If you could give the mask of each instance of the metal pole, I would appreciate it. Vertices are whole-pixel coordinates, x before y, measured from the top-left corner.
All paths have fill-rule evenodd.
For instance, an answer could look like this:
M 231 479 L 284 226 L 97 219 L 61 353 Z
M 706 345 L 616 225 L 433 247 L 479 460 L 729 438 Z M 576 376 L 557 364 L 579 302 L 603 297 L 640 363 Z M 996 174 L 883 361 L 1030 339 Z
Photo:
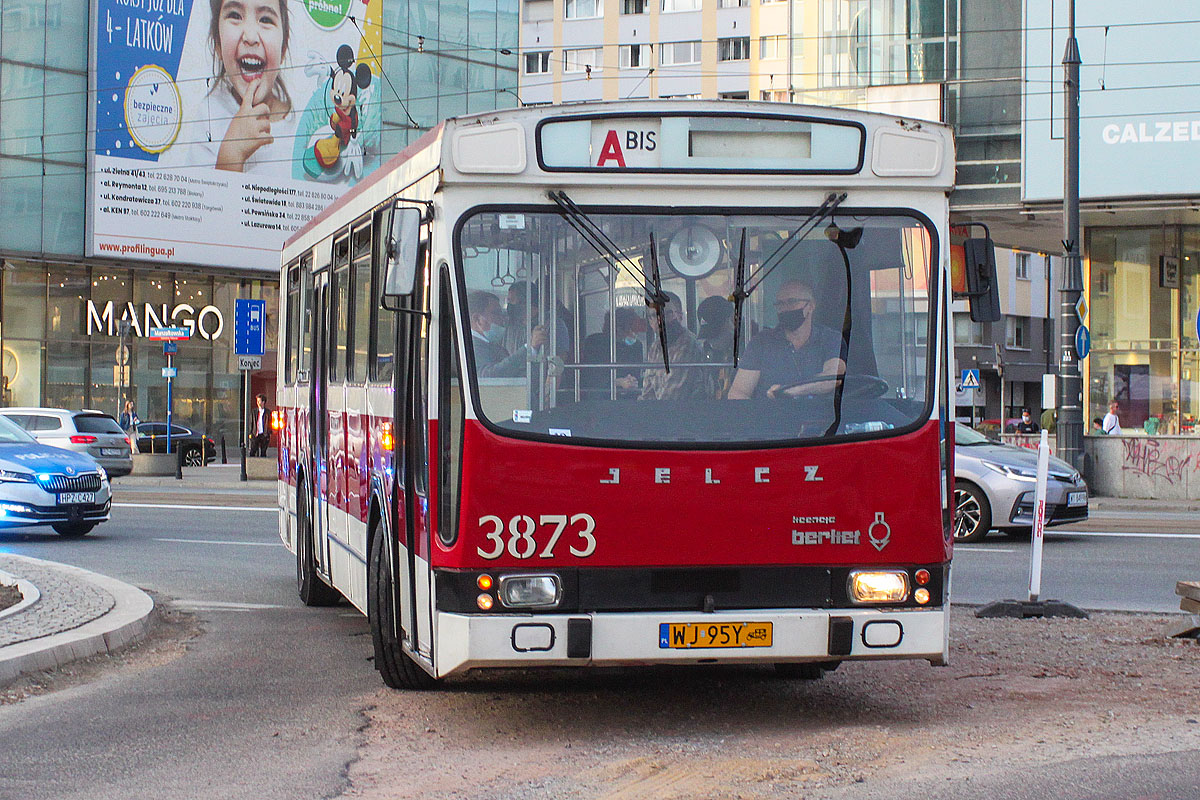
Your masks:
M 241 374 L 242 385 L 240 393 L 239 404 L 241 408 L 240 419 L 240 481 L 248 481 L 246 457 L 247 459 L 246 446 L 248 428 L 247 423 L 248 405 L 247 401 L 248 381 L 248 373 L 242 369 Z
M 171 427 L 172 425 L 172 387 L 173 379 L 168 371 L 167 383 L 166 414 L 166 453 L 171 454 L 172 437 Z M 173 366 L 173 356 L 167 353 L 167 362 L 168 370 Z
M 1068 2 L 1068 20 L 1069 32 L 1063 59 L 1065 99 L 1064 168 L 1064 275 L 1060 308 L 1060 374 L 1058 399 L 1059 413 L 1056 435 L 1058 456 L 1078 469 L 1082 467 L 1083 423 L 1083 389 L 1075 341 L 1080 322 L 1075 308 L 1083 289 L 1080 256 L 1079 168 L 1079 74 L 1081 59 L 1075 35 L 1075 1 Z

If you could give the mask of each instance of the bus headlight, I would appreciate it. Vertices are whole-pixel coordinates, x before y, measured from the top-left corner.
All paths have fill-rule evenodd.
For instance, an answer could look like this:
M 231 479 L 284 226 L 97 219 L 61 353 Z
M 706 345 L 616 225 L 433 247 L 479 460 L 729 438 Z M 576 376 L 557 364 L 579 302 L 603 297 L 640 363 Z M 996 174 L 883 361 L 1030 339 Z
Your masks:
M 557 605 L 561 598 L 561 588 L 558 576 L 551 574 L 541 574 L 537 575 L 504 575 L 499 578 L 499 599 L 505 607 L 516 608 L 549 607 Z
M 909 592 L 908 576 L 905 571 L 895 570 L 873 571 L 853 570 L 849 577 L 849 588 L 851 600 L 856 603 L 865 604 L 889 604 L 902 603 L 907 600 Z

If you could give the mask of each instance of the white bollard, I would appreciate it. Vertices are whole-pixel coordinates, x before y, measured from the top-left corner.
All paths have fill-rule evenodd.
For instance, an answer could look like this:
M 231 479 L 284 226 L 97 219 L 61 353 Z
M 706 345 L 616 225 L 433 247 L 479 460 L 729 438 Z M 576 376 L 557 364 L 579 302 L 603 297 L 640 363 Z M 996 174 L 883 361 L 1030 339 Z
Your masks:
M 1043 428 L 1038 449 L 1038 457 L 1035 489 L 1034 516 L 1032 536 L 1031 561 L 1029 588 L 1029 601 L 1037 602 L 1040 592 L 1042 558 L 1045 522 L 1045 506 L 1049 453 L 1048 436 L 1047 431 Z

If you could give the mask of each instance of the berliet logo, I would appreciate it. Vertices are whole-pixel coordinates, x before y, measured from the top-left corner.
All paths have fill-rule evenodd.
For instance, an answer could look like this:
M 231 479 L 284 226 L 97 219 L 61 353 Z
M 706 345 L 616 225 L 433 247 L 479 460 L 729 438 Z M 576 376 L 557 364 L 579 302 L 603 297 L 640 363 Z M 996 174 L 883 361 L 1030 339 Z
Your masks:
M 181 303 L 169 309 L 166 304 L 158 305 L 143 303 L 143 314 L 139 317 L 134 303 L 128 301 L 118 317 L 112 300 L 105 304 L 102 311 L 97 309 L 94 301 L 88 299 L 86 333 L 89 337 L 96 331 L 113 337 L 118 334 L 118 324 L 120 320 L 129 320 L 134 337 L 140 338 L 149 334 L 150 328 L 177 325 L 189 328 L 193 336 L 197 335 L 207 340 L 216 340 L 221 334 L 224 327 L 223 317 L 219 309 L 212 305 L 205 305 L 197 311 L 191 304 Z

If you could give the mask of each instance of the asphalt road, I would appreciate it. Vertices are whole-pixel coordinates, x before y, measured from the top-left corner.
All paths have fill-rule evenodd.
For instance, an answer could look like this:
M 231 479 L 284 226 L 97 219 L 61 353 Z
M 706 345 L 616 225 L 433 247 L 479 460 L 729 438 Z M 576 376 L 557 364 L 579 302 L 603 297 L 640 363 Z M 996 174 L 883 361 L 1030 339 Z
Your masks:
M 1200 512 L 1155 512 L 1098 512 L 1085 522 L 1048 529 L 1045 537 L 1040 598 L 1063 600 L 1083 608 L 1128 611 L 1179 612 L 1179 599 L 1173 592 L 1178 580 L 1200 580 Z M 1031 544 L 1029 538 L 1011 537 L 994 532 L 981 542 L 956 546 L 953 563 L 952 595 L 955 602 L 981 604 L 1003 599 L 1027 599 L 1029 590 Z
M 96 681 L 0 707 L 0 797 L 50 800 L 155 797 L 286 799 L 334 796 L 345 786 L 345 767 L 357 755 L 365 696 L 381 687 L 369 660 L 370 644 L 366 622 L 351 606 L 311 610 L 300 606 L 294 587 L 294 562 L 278 540 L 274 510 L 117 508 L 111 520 L 80 541 L 63 540 L 51 531 L 0 532 L 0 546 L 7 551 L 75 565 L 107 574 L 172 599 L 174 606 L 194 612 L 203 631 L 178 658 L 146 670 L 105 670 Z

